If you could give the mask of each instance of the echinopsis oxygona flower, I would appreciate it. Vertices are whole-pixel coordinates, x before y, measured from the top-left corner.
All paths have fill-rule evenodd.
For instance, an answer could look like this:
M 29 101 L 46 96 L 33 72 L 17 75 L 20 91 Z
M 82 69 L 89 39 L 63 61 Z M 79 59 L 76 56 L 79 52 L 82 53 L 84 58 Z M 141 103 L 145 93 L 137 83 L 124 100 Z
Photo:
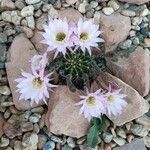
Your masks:
M 117 90 L 112 89 L 111 85 L 109 85 L 108 91 L 102 92 L 101 88 L 94 93 L 90 93 L 88 92 L 86 96 L 80 96 L 81 100 L 80 102 L 75 105 L 82 105 L 80 109 L 80 114 L 82 114 L 83 113 L 85 117 L 86 118 L 90 121 L 91 119 L 95 117 L 98 118 L 102 118 L 100 117 L 104 114 L 110 117 L 111 115 L 116 116 L 122 113 L 124 107 L 126 107 L 127 103 L 124 98 L 126 97 L 126 95 L 121 93 L 121 89 L 117 89 Z
M 44 38 L 43 42 L 42 40 L 41 42 L 48 45 L 48 51 L 52 51 L 55 50 L 55 57 L 57 56 L 60 51 L 64 56 L 66 54 L 67 48 L 68 47 L 72 47 L 73 45 L 73 41 L 72 43 L 70 36 L 71 38 L 72 30 L 70 28 L 66 18 L 65 17 L 62 21 L 62 19 L 51 19 L 50 17 L 48 25 L 45 25 L 44 28 L 45 32 L 43 33 L 42 34 Z
M 49 81 L 52 79 L 49 79 L 49 77 L 52 73 L 45 76 L 44 75 L 40 73 L 40 74 L 35 73 L 31 74 L 30 73 L 22 72 L 22 76 L 24 77 L 16 79 L 16 82 L 18 82 L 17 88 L 21 95 L 20 96 L 20 100 L 24 99 L 25 100 L 31 99 L 31 106 L 32 106 L 34 102 L 38 104 L 42 99 L 47 105 L 46 98 L 49 98 L 49 89 L 50 91 L 52 87 L 57 87 L 54 85 L 49 83 Z
M 85 96 L 80 96 L 81 100 L 80 102 L 75 105 L 82 105 L 80 110 L 80 114 L 82 114 L 83 113 L 85 117 L 86 118 L 90 121 L 92 117 L 95 117 L 100 118 L 103 113 L 104 115 L 105 111 L 105 99 L 101 91 L 102 90 L 98 90 L 94 93 L 89 93 L 87 90 L 87 95 Z
M 106 94 L 105 92 L 105 96 L 107 103 L 106 114 L 110 117 L 112 115 L 116 116 L 122 112 L 123 108 L 127 106 L 127 102 L 123 99 L 127 96 L 126 95 L 121 93 L 121 89 L 112 89 L 111 84 L 109 84 L 108 92 Z
M 49 82 L 53 79 L 49 77 L 53 74 L 51 73 L 50 73 L 47 75 L 44 74 L 45 68 L 48 61 L 46 52 L 45 54 L 41 55 L 37 55 L 33 56 L 30 62 L 31 62 L 31 69 L 32 73 L 28 73 L 23 71 L 22 74 L 23 77 L 19 78 L 15 80 L 17 82 L 17 86 L 18 90 L 17 90 L 20 94 L 20 100 L 31 100 L 31 106 L 32 106 L 34 102 L 38 104 L 40 101 L 44 101 L 47 105 L 46 99 L 49 98 L 49 91 L 52 91 L 52 88 L 57 86 L 50 83 Z
M 71 50 L 73 46 L 74 47 L 80 47 L 80 49 L 84 52 L 87 50 L 91 56 L 91 47 L 98 47 L 98 44 L 96 43 L 104 42 L 104 40 L 99 37 L 101 33 L 101 31 L 99 31 L 99 26 L 94 24 L 94 20 L 92 19 L 84 21 L 84 20 L 80 18 L 77 24 L 73 25 L 75 24 L 68 23 L 66 18 L 62 19 L 51 19 L 50 17 L 48 25 L 44 25 L 44 30 L 46 31 L 42 33 L 42 34 L 44 38 L 41 42 L 48 45 L 48 47 L 47 51 L 55 51 L 55 55 L 54 58 L 59 54 L 57 53 L 62 53 L 65 57 L 65 55 L 67 52 L 67 50 Z

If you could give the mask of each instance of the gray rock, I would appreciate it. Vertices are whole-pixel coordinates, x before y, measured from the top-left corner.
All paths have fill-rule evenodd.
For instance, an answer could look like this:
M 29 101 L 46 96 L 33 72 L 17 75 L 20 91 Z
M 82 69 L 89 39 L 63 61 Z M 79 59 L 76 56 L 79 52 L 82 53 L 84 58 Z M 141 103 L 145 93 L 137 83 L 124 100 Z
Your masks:
M 103 139 L 105 143 L 110 143 L 112 141 L 113 137 L 113 135 L 112 134 L 108 132 L 104 132 L 103 135 Z
M 127 135 L 126 137 L 126 132 L 124 130 L 120 128 L 119 130 L 117 127 L 116 131 L 117 135 L 121 137 L 122 138 L 126 139 Z
M 147 136 L 149 131 L 142 125 L 137 124 L 133 124 L 131 127 L 131 129 L 130 129 L 133 134 L 138 136 L 143 137 Z
M 119 9 L 120 7 L 119 3 L 115 0 L 111 0 L 108 2 L 108 6 L 112 7 L 115 11 Z
M 143 115 L 143 116 L 135 120 L 136 122 L 137 123 L 142 125 L 147 129 L 150 131 L 150 117 L 149 117 L 145 115 Z
M 28 27 L 34 30 L 35 28 L 35 21 L 33 16 L 29 16 L 27 17 L 26 18 Z
M 0 147 L 4 147 L 5 147 L 9 145 L 9 139 L 4 137 L 1 138 Z M 4 148 L 2 148 L 2 149 L 3 149 Z
M 114 150 L 146 150 L 144 143 L 142 139 L 137 139 L 133 141 L 132 142 L 121 147 L 114 148 Z
M 141 24 L 142 20 L 142 17 L 135 17 L 131 20 L 132 24 L 132 25 L 136 26 L 140 24 Z
M 11 92 L 8 86 L 0 86 L 0 94 L 6 95 L 10 95 L 11 93 Z
M 127 16 L 133 17 L 137 15 L 136 14 L 133 10 L 129 10 L 125 9 L 127 10 L 122 10 L 121 13 L 122 15 Z
M 144 139 L 144 143 L 146 146 L 146 147 L 150 148 L 150 137 L 148 136 L 147 136 L 142 139 Z
M 47 140 L 47 137 L 46 136 L 42 134 L 38 134 L 38 149 L 42 149 L 44 146 Z
M 32 16 L 34 13 L 34 7 L 31 5 L 24 7 L 21 11 L 21 16 L 23 17 Z
M 66 144 L 62 147 L 62 150 L 73 150 L 71 147 Z
M 30 122 L 22 122 L 21 125 L 21 130 L 24 132 L 32 131 L 33 129 L 33 124 Z
M 15 2 L 15 6 L 20 10 L 21 10 L 26 6 L 24 0 L 16 0 Z
M 104 7 L 102 10 L 104 14 L 108 16 L 114 13 L 114 9 L 111 7 Z
M 120 48 L 125 49 L 129 48 L 131 46 L 132 42 L 131 40 L 127 40 L 119 44 Z
M 55 143 L 53 141 L 49 141 L 44 145 L 43 150 L 54 150 L 55 148 Z
M 0 33 L 0 43 L 4 43 L 7 42 L 7 38 L 6 34 L 2 33 Z
M 73 138 L 72 137 L 68 137 L 67 142 L 70 147 L 73 148 L 75 147 L 75 142 Z
M 15 9 L 15 5 L 13 1 L 12 3 L 12 0 L 1 0 L 1 7 L 4 11 L 4 9 L 7 10 L 11 10 Z
M 0 44 L 0 61 L 3 65 L 6 59 L 6 53 L 7 55 L 6 49 L 6 45 L 2 44 Z M 0 68 L 1 68 L 1 67 L 0 66 Z
M 1 16 L 4 21 L 10 22 L 14 24 L 15 25 L 20 25 L 20 23 L 21 19 L 23 18 L 18 15 L 18 11 L 5 11 L 3 12 L 2 12 Z
M 35 4 L 40 2 L 42 0 L 25 0 L 25 2 L 29 5 Z
M 37 134 L 35 133 L 31 133 L 27 132 L 29 133 L 25 133 L 23 137 L 22 144 L 22 146 L 25 148 L 23 149 L 30 150 L 37 150 L 38 138 Z
M 114 140 L 113 141 L 119 145 L 119 146 L 123 146 L 126 142 L 125 139 L 117 137 L 116 137 L 112 139 Z
M 39 121 L 41 117 L 41 115 L 39 114 L 33 113 L 35 114 L 33 114 L 29 117 L 29 121 L 33 123 L 35 123 L 39 122 Z
M 60 138 L 56 136 L 52 135 L 51 138 L 52 141 L 59 143 L 63 143 L 63 140 Z

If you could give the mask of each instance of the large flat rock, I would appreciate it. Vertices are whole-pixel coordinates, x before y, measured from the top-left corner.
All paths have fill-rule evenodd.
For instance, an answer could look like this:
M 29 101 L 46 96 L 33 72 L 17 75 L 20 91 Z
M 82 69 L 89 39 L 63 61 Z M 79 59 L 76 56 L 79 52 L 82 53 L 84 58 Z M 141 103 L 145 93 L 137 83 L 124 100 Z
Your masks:
M 116 48 L 119 43 L 126 39 L 129 34 L 129 32 L 131 28 L 131 22 L 130 18 L 122 15 L 118 13 L 115 13 L 109 16 L 102 14 L 101 15 L 99 21 L 100 26 L 102 31 L 103 31 L 102 36 L 104 39 L 105 40 L 106 52 L 109 52 Z
M 114 148 L 114 150 L 146 150 L 146 147 L 145 147 L 143 139 L 135 139 L 135 140 L 128 144 L 123 145 L 125 146 Z
M 127 95 L 126 100 L 128 104 L 127 106 L 120 115 L 116 116 L 112 116 L 109 118 L 115 125 L 120 126 L 135 119 L 141 117 L 139 116 L 143 116 L 144 113 L 148 112 L 149 108 L 149 103 L 134 89 L 130 86 L 128 85 L 118 78 L 108 73 L 101 72 L 99 76 L 98 76 L 96 81 L 93 83 L 92 88 L 93 90 L 97 90 L 98 88 L 102 88 L 106 89 L 107 86 L 108 88 L 109 82 L 111 82 L 116 83 L 122 90 L 123 93 Z
M 69 90 L 67 86 L 58 86 L 60 87 L 56 88 L 49 101 L 48 108 L 48 112 L 47 112 L 45 121 L 47 128 L 48 126 L 49 131 L 55 134 L 64 134 L 70 136 L 79 138 L 85 135 L 86 135 L 88 127 L 89 127 L 89 123 L 85 117 L 84 119 L 84 115 L 79 115 L 80 106 L 75 106 L 76 103 L 80 101 L 80 97 L 78 96 L 83 95 L 80 91 L 72 92 Z
M 112 73 L 123 81 L 131 86 L 135 89 L 143 96 L 144 96 L 148 95 L 150 86 L 150 75 L 149 71 L 150 65 L 150 53 L 148 50 L 144 50 L 142 47 L 138 47 L 133 53 L 132 52 L 128 58 L 122 57 L 124 58 L 119 58 L 117 62 L 111 61 L 112 60 L 108 58 L 107 61 L 107 65 L 109 69 L 110 69 Z
M 30 62 L 29 62 L 32 57 L 37 53 L 32 44 L 23 34 L 17 36 L 16 37 L 13 42 L 9 50 L 10 54 L 10 57 L 7 63 L 6 64 L 6 69 L 9 83 L 13 97 L 13 101 L 15 105 L 16 108 L 20 110 L 26 110 L 31 108 L 30 103 L 30 101 L 20 100 L 19 99 L 20 95 L 17 91 L 16 93 L 17 87 L 16 89 L 17 82 L 15 82 L 15 79 L 22 77 L 21 74 L 21 70 L 23 70 L 26 72 L 31 73 L 31 67 Z M 32 107 L 36 107 L 38 105 L 34 103 Z

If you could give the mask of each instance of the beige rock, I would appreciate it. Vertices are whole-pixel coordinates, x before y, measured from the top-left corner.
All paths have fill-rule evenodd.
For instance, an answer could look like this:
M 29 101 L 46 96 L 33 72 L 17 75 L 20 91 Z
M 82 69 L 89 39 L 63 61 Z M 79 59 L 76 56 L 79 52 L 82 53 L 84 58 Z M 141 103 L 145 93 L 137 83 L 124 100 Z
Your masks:
M 4 119 L 2 115 L 0 113 L 0 139 L 1 137 L 2 136 L 4 132 L 3 131 Z
M 79 138 L 85 135 L 89 126 L 89 122 L 85 119 L 83 115 L 79 115 L 79 111 L 80 107 L 74 105 L 80 100 L 79 95 L 82 93 L 79 91 L 77 91 L 74 93 L 69 90 L 68 87 L 64 86 L 59 86 L 59 87 L 55 89 L 55 91 L 51 96 L 48 106 L 48 112 L 47 112 L 45 121 L 46 125 L 50 131 L 51 132 L 55 134 L 64 134 L 70 136 Z
M 149 84 L 150 82 L 150 75 L 149 71 L 150 65 L 149 59 L 150 61 L 150 54 L 148 50 L 144 50 L 143 48 L 139 47 L 132 53 L 131 53 L 129 57 L 128 58 L 122 57 L 124 58 L 118 58 L 120 59 L 116 62 L 110 60 L 112 59 L 107 59 L 107 65 L 109 69 L 110 69 L 112 73 L 123 81 L 131 86 L 136 90 L 143 96 L 144 96 L 148 95 L 150 86 Z
M 111 51 L 115 48 L 116 48 L 119 43 L 126 39 L 129 34 L 129 32 L 131 28 L 131 22 L 129 17 L 124 16 L 117 13 L 115 13 L 109 16 L 107 16 L 103 14 L 100 15 L 100 19 L 99 21 L 101 29 L 103 32 L 103 34 L 102 35 L 105 41 L 106 48 L 106 52 L 110 52 Z
M 13 97 L 13 101 L 17 109 L 22 110 L 30 109 L 31 108 L 30 103 L 29 101 L 21 100 L 19 100 L 20 95 L 17 91 L 16 93 L 17 87 L 16 89 L 17 82 L 16 84 L 15 79 L 21 77 L 21 69 L 27 72 L 31 73 L 29 60 L 30 60 L 33 55 L 37 54 L 37 53 L 32 44 L 22 33 L 21 35 L 17 36 L 14 40 L 9 51 L 10 53 L 10 59 L 6 64 L 6 69 L 9 83 Z M 36 107 L 37 105 L 35 104 L 31 107 Z
M 58 13 L 60 18 L 62 18 L 66 17 L 68 21 L 69 21 L 72 22 L 70 21 L 77 22 L 81 16 L 81 19 L 83 17 L 81 13 L 78 11 L 72 8 L 67 8 L 69 9 L 60 10 Z
M 93 89 L 104 88 L 105 90 L 108 86 L 109 82 L 110 81 L 117 84 L 122 90 L 123 93 L 127 95 L 126 102 L 127 100 L 128 106 L 123 110 L 122 114 L 119 115 L 115 117 L 116 116 L 113 116 L 109 119 L 114 122 L 115 125 L 120 126 L 135 119 L 140 117 L 141 116 L 149 110 L 149 105 L 147 101 L 139 95 L 139 93 L 134 89 L 122 81 L 118 78 L 108 73 L 101 72 L 97 79 L 97 83 L 95 82 L 93 83 L 92 88 Z
M 144 40 L 147 47 L 150 47 L 150 38 L 145 38 L 145 40 Z
M 32 30 L 29 28 L 25 26 L 21 27 L 21 28 L 24 33 L 25 33 L 28 38 L 32 38 L 34 34 Z
M 149 2 L 150 0 L 120 0 L 118 1 L 124 2 L 131 3 L 139 5 Z
M 2 9 L 11 10 L 15 9 L 16 8 L 14 2 L 11 1 L 13 0 L 2 0 L 1 3 L 1 5 L 0 5 Z

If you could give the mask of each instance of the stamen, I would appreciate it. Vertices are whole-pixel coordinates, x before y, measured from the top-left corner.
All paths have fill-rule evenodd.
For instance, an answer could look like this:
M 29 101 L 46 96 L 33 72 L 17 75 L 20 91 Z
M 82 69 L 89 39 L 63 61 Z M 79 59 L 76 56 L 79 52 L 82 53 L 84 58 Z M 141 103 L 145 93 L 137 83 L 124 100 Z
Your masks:
M 43 81 L 40 77 L 38 77 L 33 80 L 33 84 L 34 88 L 36 88 L 37 89 L 42 87 Z
M 90 106 L 96 105 L 95 104 L 95 97 L 91 96 L 86 100 L 87 105 Z
M 66 34 L 62 32 L 58 32 L 60 33 L 57 33 L 56 37 L 56 41 L 61 42 L 63 42 L 65 40 L 66 36 Z
M 88 33 L 84 32 L 83 31 L 80 35 L 80 40 L 85 41 L 88 39 Z

